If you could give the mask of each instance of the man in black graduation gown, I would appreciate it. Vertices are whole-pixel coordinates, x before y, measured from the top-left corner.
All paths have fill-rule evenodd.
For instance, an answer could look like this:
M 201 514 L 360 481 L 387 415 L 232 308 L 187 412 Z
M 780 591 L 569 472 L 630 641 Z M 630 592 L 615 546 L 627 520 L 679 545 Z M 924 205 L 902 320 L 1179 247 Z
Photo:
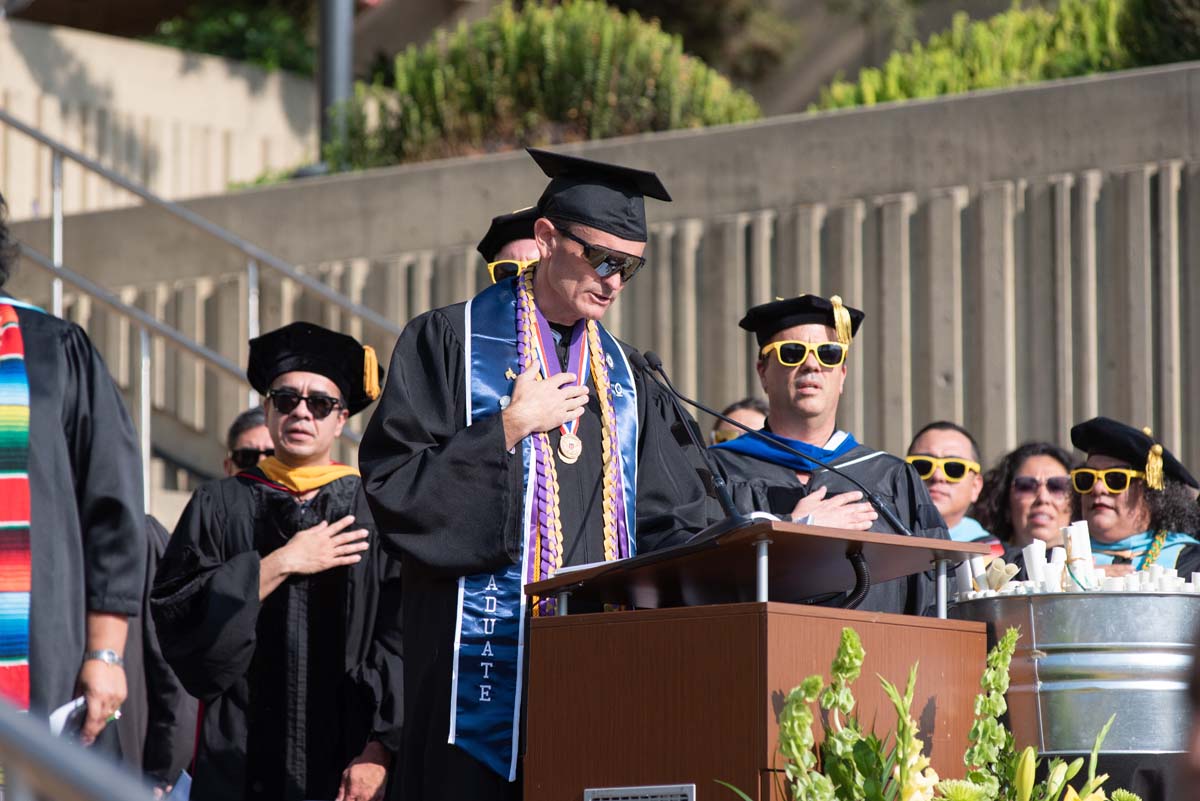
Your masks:
M 627 363 L 630 350 L 597 324 L 643 261 L 646 231 L 643 195 L 670 200 L 654 174 L 532 149 L 530 153 L 552 180 L 538 203 L 534 234 L 539 250 L 538 266 L 488 287 L 469 302 L 435 310 L 410 321 L 395 347 L 387 386 L 359 449 L 365 489 L 386 546 L 403 553 L 406 718 L 402 794 L 406 801 L 518 799 L 524 620 L 527 614 L 550 614 L 551 603 L 525 604 L 521 586 L 568 566 L 620 558 L 667 544 L 704 526 L 705 489 L 671 433 L 667 402 Z
M 262 396 L 275 455 L 236 476 L 204 484 L 188 503 L 159 567 L 151 604 L 163 653 L 187 690 L 202 703 L 192 798 L 235 801 L 239 799 L 368 801 L 380 797 L 400 734 L 399 568 L 381 551 L 356 469 L 333 462 L 330 450 L 350 415 L 363 410 L 379 393 L 380 372 L 372 351 L 351 338 L 308 323 L 295 323 L 251 341 L 248 378 Z
M 87 699 L 88 713 L 79 739 L 116 755 L 116 727 L 105 727 L 128 693 L 122 660 L 130 619 L 138 614 L 143 595 L 144 558 L 142 469 L 135 431 L 118 388 L 82 328 L 0 293 L 0 304 L 15 312 L 15 328 L 6 324 L 1 339 L 19 334 L 24 353 L 23 361 L 5 356 L 2 404 L 7 408 L 3 454 L 4 470 L 11 472 L 0 488 L 1 507 L 9 513 L 19 493 L 28 513 L 25 546 L 10 540 L 20 529 L 8 526 L 4 545 L 6 585 L 16 570 L 26 571 L 27 600 L 21 602 L 20 634 L 5 624 L 6 647 L 22 637 L 27 644 L 27 664 L 6 666 L 5 673 L 26 671 L 23 687 L 4 680 L 8 700 L 42 717 L 81 694 Z M 4 201 L 0 195 L 0 288 L 6 281 L 17 258 L 15 244 L 9 239 Z M 27 438 L 12 439 L 11 415 L 22 405 L 28 409 Z M 7 561 L 19 551 L 28 555 L 25 565 Z M 15 623 L 16 611 L 6 602 L 7 620 Z M 27 488 L 18 487 L 22 470 L 27 476 Z
M 946 527 L 918 474 L 901 459 L 858 443 L 850 433 L 836 429 L 836 414 L 846 375 L 845 359 L 865 314 L 843 305 L 839 297 L 801 296 L 752 307 L 740 323 L 741 328 L 755 333 L 759 348 L 757 370 L 770 407 L 764 433 L 788 446 L 845 470 L 878 494 L 915 536 L 948 538 Z M 763 511 L 815 525 L 894 533 L 848 480 L 805 459 L 783 452 L 747 434 L 709 449 L 730 487 L 735 502 L 743 512 Z M 921 615 L 934 600 L 929 577 L 921 575 L 874 585 L 859 609 Z

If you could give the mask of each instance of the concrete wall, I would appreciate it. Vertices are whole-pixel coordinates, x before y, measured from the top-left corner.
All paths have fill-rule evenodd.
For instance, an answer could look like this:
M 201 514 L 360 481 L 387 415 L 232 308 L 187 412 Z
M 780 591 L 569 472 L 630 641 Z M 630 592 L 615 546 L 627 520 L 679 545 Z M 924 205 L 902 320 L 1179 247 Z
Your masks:
M 735 324 L 749 304 L 800 292 L 838 293 L 868 314 L 852 354 L 842 424 L 872 444 L 902 451 L 915 428 L 936 417 L 962 421 L 979 435 L 988 461 L 1029 437 L 1066 442 L 1069 425 L 1099 412 L 1154 429 L 1195 468 L 1200 463 L 1200 390 L 1200 325 L 1191 313 L 1200 303 L 1200 64 L 1190 64 L 962 97 L 821 115 L 778 117 L 753 125 L 647 136 L 578 146 L 576 152 L 658 170 L 677 202 L 648 204 L 653 225 L 650 266 L 632 283 L 607 322 L 634 345 L 659 351 L 683 388 L 718 406 L 757 390 L 751 340 Z M 434 305 L 466 299 L 485 278 L 473 246 L 493 214 L 532 203 L 545 181 L 526 155 L 514 153 L 344 175 L 189 202 L 199 212 L 323 277 L 341 290 L 400 322 Z M 243 266 L 237 258 L 143 208 L 72 217 L 66 228 L 67 261 L 183 325 L 233 357 L 244 359 Z M 304 317 L 362 333 L 386 354 L 391 343 L 275 280 L 264 286 L 263 328 Z M 163 376 L 162 403 L 185 404 L 187 420 L 228 420 L 238 402 L 198 391 L 194 371 Z M 15 285 L 36 300 L 47 294 L 30 267 Z M 17 232 L 42 247 L 49 239 L 45 223 L 29 223 Z
M 310 80 L 279 72 L 271 73 L 236 62 L 108 36 L 14 20 L 0 20 L 0 106 L 18 118 L 170 199 L 225 192 L 231 181 L 249 181 L 268 170 L 297 166 L 315 157 L 317 146 L 316 92 Z M 21 134 L 0 126 L 0 191 L 7 197 L 14 220 L 44 215 L 49 211 L 50 153 Z M 132 199 L 103 180 L 68 163 L 65 172 L 65 209 L 73 212 L 129 205 Z

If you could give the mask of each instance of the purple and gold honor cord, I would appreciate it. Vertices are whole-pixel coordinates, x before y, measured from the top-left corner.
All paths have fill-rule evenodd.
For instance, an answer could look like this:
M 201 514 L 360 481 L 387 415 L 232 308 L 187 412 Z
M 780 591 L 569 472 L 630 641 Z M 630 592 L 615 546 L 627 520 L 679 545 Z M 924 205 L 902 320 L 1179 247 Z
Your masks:
M 606 562 L 629 556 L 626 519 L 619 503 L 623 496 L 619 465 L 620 450 L 607 366 L 595 321 L 587 320 L 586 326 L 591 372 L 601 409 L 603 484 L 604 553 Z M 529 511 L 537 525 L 531 527 L 529 571 L 525 581 L 531 582 L 553 577 L 562 566 L 563 554 L 557 471 L 548 433 L 538 432 L 532 436 L 536 486 L 533 493 L 534 509 Z M 534 308 L 533 277 L 535 270 L 525 270 L 517 280 L 517 355 L 523 371 L 533 366 L 535 353 L 533 338 L 538 324 Z M 534 609 L 534 615 L 554 614 L 554 599 L 538 599 Z

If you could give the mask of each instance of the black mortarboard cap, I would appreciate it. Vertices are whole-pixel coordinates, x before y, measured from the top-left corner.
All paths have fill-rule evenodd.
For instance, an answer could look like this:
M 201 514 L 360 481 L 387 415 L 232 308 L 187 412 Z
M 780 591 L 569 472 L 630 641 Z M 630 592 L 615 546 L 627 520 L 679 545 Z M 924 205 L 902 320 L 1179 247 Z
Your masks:
M 540 198 L 537 207 L 539 214 L 552 220 L 579 223 L 630 241 L 645 242 L 647 238 L 644 196 L 670 203 L 671 197 L 655 173 L 529 147 L 528 152 L 551 181 Z
M 839 296 L 835 295 L 828 299 L 815 295 L 808 294 L 788 299 L 778 299 L 751 308 L 739 323 L 740 327 L 755 334 L 760 347 L 765 346 L 776 333 L 794 326 L 814 323 L 834 327 L 839 341 L 848 345 L 857 332 L 865 316 L 862 311 L 843 305 Z
M 530 207 L 494 217 L 486 234 L 476 247 L 487 263 L 494 261 L 497 254 L 508 243 L 521 239 L 532 239 L 534 235 L 533 229 L 535 221 L 540 217 L 537 207 Z
M 1200 488 L 1200 484 L 1172 453 L 1155 440 L 1150 429 L 1138 429 L 1107 417 L 1100 416 L 1076 425 L 1071 429 L 1071 440 L 1075 447 L 1089 454 L 1105 455 L 1126 462 L 1136 469 L 1146 473 L 1146 484 L 1154 489 L 1161 489 L 1161 476 L 1165 476 L 1195 488 Z
M 266 395 L 272 382 L 282 374 L 295 371 L 315 373 L 330 379 L 338 386 L 350 415 L 356 414 L 378 397 L 384 373 L 378 362 L 373 348 L 361 344 L 354 338 L 308 322 L 295 322 L 250 340 L 247 374 L 251 386 L 260 394 Z

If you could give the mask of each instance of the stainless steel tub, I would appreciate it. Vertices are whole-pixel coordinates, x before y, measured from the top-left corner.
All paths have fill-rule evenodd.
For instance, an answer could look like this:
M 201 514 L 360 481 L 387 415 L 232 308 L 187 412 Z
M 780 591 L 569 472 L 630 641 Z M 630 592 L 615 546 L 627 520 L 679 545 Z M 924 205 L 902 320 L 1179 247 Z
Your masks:
M 959 602 L 951 608 L 950 617 L 986 622 L 995 638 L 1011 626 L 1020 627 L 1021 635 L 1012 663 L 1008 696 L 1012 732 L 1019 746 L 1034 745 L 1044 754 L 1090 752 L 1095 736 L 1111 714 L 1117 717 L 1102 747 L 1102 753 L 1166 753 L 1186 751 L 1190 714 L 1187 690 L 1191 672 L 1194 638 L 1200 625 L 1200 594 L 1106 593 L 1045 594 L 995 597 Z

